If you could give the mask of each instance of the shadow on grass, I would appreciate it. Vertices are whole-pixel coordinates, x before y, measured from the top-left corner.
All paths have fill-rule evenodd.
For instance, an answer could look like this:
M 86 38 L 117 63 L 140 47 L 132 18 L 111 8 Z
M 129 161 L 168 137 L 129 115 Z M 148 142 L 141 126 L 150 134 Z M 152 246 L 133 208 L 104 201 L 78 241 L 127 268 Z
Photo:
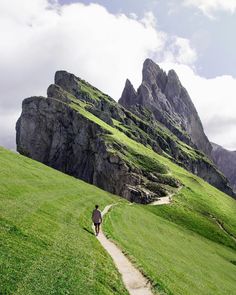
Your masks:
M 94 235 L 94 232 L 93 231 L 88 229 L 85 227 L 83 227 L 83 231 L 84 230 L 93 235 Z

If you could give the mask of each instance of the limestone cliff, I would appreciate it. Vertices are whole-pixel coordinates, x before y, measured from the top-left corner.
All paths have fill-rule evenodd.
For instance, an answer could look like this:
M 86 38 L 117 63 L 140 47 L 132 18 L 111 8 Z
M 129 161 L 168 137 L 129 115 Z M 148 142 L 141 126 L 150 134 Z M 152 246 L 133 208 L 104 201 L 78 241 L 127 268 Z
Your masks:
M 69 105 L 75 97 L 64 91 L 59 85 L 51 85 L 48 90 L 49 95 L 54 95 L 54 98 L 36 97 L 31 97 L 24 100 L 22 106 L 22 113 L 16 125 L 17 135 L 17 149 L 20 153 L 68 174 L 84 180 L 91 183 L 112 193 L 122 196 L 131 201 L 146 204 L 168 194 L 168 190 L 164 186 L 176 188 L 180 185 L 179 181 L 167 175 L 162 175 L 162 169 L 157 166 L 153 173 L 144 169 L 136 167 L 129 162 L 125 161 L 122 157 L 114 153 L 114 149 L 121 151 L 127 148 L 123 145 L 115 142 L 106 141 L 106 136 L 111 133 L 100 126 L 93 121 L 86 118 Z
M 232 191 L 228 185 L 226 178 L 219 172 L 211 161 L 201 152 L 197 150 L 188 136 L 183 135 L 190 144 L 189 146 L 159 122 L 151 111 L 139 106 L 138 116 L 134 114 L 119 104 L 110 97 L 83 80 L 65 71 L 58 71 L 55 75 L 55 84 L 50 85 L 47 92 L 48 97 L 32 97 L 24 100 L 22 106 L 22 113 L 16 125 L 17 137 L 17 149 L 20 153 L 46 164 L 61 171 L 82 179 L 106 190 L 124 197 L 131 201 L 142 203 L 148 203 L 166 195 L 181 185 L 178 180 L 168 174 L 168 169 L 154 159 L 144 154 L 140 154 L 126 143 L 114 138 L 113 133 L 118 131 L 122 139 L 122 134 L 135 141 L 152 148 L 155 152 L 168 157 L 173 161 L 203 178 L 207 181 L 232 196 Z M 135 99 L 136 93 L 128 80 L 126 90 L 131 99 Z
M 167 75 L 157 64 L 155 64 L 152 60 L 148 59 L 143 63 L 142 82 L 136 93 L 130 81 L 126 82 L 122 95 L 119 101 L 120 104 L 137 114 L 139 113 L 138 108 L 141 106 L 152 112 L 156 120 L 160 122 L 176 135 L 179 139 L 203 152 L 209 157 L 211 157 L 211 145 L 204 132 L 201 121 L 188 93 L 181 83 L 177 75 L 174 70 L 170 70 Z

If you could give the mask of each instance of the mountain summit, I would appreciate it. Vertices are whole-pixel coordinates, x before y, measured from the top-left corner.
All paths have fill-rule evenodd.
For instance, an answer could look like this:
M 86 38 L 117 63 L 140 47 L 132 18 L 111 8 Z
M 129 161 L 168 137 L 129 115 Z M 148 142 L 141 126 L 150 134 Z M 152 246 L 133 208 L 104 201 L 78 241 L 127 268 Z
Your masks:
M 142 84 L 137 93 L 128 79 L 122 97 L 123 106 L 101 91 L 80 78 L 65 71 L 58 71 L 55 75 L 55 84 L 50 85 L 47 92 L 47 97 L 31 97 L 24 100 L 22 106 L 22 113 L 16 125 L 17 137 L 17 149 L 20 153 L 68 174 L 84 180 L 112 193 L 119 195 L 131 201 L 145 204 L 153 202 L 159 198 L 171 194 L 182 186 L 177 176 L 170 173 L 170 167 L 176 164 L 201 177 L 206 181 L 230 195 L 234 195 L 224 176 L 204 153 L 197 149 L 201 147 L 207 153 L 210 149 L 195 108 L 174 72 L 170 71 L 168 75 L 150 60 L 146 60 L 144 64 Z M 167 158 L 173 162 L 166 165 Z
M 176 135 L 179 139 L 203 152 L 210 158 L 212 147 L 207 137 L 204 132 L 202 124 L 195 107 L 186 89 L 182 85 L 175 71 L 171 69 L 167 74 L 156 64 L 150 59 L 146 59 L 143 65 L 142 76 L 142 82 L 136 93 L 131 83 L 127 80 L 121 97 L 119 101 L 120 104 L 137 114 L 140 112 L 140 107 L 143 107 L 152 112 L 156 120 L 164 125 Z

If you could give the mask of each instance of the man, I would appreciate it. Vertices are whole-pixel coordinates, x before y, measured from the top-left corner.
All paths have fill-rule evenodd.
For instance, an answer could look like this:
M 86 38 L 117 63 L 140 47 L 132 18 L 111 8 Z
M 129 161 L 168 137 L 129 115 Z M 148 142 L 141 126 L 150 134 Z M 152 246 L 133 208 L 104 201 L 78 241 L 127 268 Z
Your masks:
M 95 208 L 92 213 L 92 220 L 94 224 L 95 227 L 96 237 L 99 233 L 100 229 L 100 225 L 102 222 L 102 215 L 100 210 L 98 208 L 100 207 L 97 205 L 96 204 Z

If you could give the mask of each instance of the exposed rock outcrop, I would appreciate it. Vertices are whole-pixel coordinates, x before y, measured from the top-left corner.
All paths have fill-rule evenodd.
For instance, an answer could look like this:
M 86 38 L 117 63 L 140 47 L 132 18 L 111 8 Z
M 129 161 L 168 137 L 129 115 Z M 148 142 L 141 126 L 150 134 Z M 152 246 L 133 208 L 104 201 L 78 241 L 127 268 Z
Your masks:
M 213 146 L 212 152 L 212 156 L 213 160 L 222 172 L 228 179 L 235 193 L 236 193 L 236 151 L 230 151 L 214 143 L 212 143 L 212 148 Z
M 177 187 L 181 184 L 178 181 L 167 176 L 161 176 L 157 173 L 152 174 L 132 166 L 127 163 L 120 157 L 110 150 L 115 148 L 122 149 L 122 147 L 114 143 L 115 147 L 112 142 L 106 142 L 103 137 L 110 133 L 93 122 L 87 119 L 65 103 L 65 98 L 61 92 L 57 99 L 41 97 L 32 97 L 24 100 L 22 107 L 22 114 L 18 121 L 16 126 L 17 134 L 17 149 L 20 153 L 68 174 L 84 180 L 93 184 L 110 192 L 124 197 L 133 202 L 142 203 L 146 204 L 155 200 L 159 197 L 167 194 L 163 185 Z M 159 190 L 155 186 L 155 190 L 149 188 L 150 184 L 154 184 L 158 180 L 159 186 Z M 50 92 L 53 88 L 57 92 L 59 88 L 50 86 Z
M 154 169 L 150 170 L 144 167 L 149 159 L 139 155 L 127 148 L 126 144 L 121 144 L 109 137 L 110 129 L 96 123 L 95 116 L 107 124 L 119 130 L 132 139 L 147 146 L 151 146 L 155 152 L 168 156 L 178 164 L 203 178 L 207 181 L 232 196 L 232 192 L 225 178 L 205 155 L 185 144 L 156 120 L 155 114 L 139 105 L 135 111 L 138 117 L 116 102 L 111 98 L 83 80 L 65 71 L 58 71 L 55 76 L 55 84 L 50 85 L 47 92 L 48 97 L 33 97 L 23 100 L 22 113 L 16 125 L 17 135 L 17 150 L 21 153 L 52 167 L 96 185 L 106 190 L 124 197 L 131 201 L 142 203 L 148 203 L 168 193 L 168 188 L 176 188 L 181 185 L 177 180 L 168 176 L 166 171 L 157 163 L 152 162 Z M 139 97 L 128 80 L 126 86 L 126 95 L 130 97 L 132 101 Z M 160 71 L 161 82 L 160 87 L 166 87 L 165 74 Z M 145 79 L 153 73 L 144 73 Z M 137 163 L 143 163 L 139 165 L 131 162 L 135 158 Z M 187 136 L 186 141 L 191 139 Z M 168 108 L 170 103 L 166 102 Z M 190 145 L 194 146 L 191 140 Z
M 142 82 L 136 93 L 130 82 L 126 83 L 126 84 L 121 97 L 119 103 L 137 114 L 139 113 L 139 106 L 144 107 L 153 113 L 156 119 L 174 133 L 179 139 L 203 152 L 209 157 L 211 157 L 211 145 L 204 132 L 203 127 L 197 112 L 186 90 L 182 85 L 177 75 L 174 70 L 170 70 L 167 75 L 157 64 L 155 64 L 152 60 L 148 59 L 143 63 Z

